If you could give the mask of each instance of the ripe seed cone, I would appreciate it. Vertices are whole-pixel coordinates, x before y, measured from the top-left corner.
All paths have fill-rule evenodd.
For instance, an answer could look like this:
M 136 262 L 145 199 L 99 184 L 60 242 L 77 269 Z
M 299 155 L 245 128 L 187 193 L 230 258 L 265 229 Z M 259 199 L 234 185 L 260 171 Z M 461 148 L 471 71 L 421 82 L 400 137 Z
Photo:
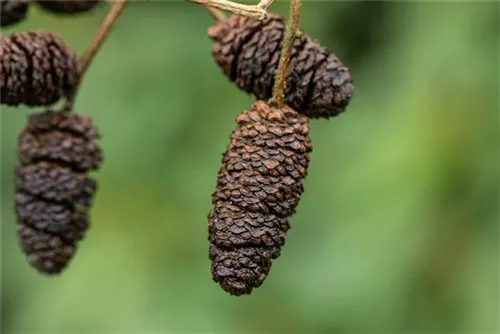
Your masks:
M 271 98 L 276 73 L 282 48 L 286 25 L 283 18 L 277 15 L 269 14 L 267 18 L 261 21 L 255 20 L 234 15 L 225 21 L 219 23 L 208 30 L 208 35 L 213 41 L 212 53 L 217 63 L 223 71 L 240 89 L 253 94 L 259 99 L 266 100 Z M 316 118 L 326 118 L 336 116 L 345 110 L 353 93 L 353 81 L 348 68 L 344 66 L 336 56 L 303 32 L 295 41 L 290 60 L 285 97 L 285 103 L 295 110 L 309 117 Z
M 212 195 L 213 206 L 208 216 L 210 249 L 209 257 L 212 261 L 212 277 L 224 290 L 233 295 L 250 294 L 253 289 L 259 287 L 270 272 L 272 261 L 280 256 L 280 249 L 285 243 L 285 234 L 290 227 L 288 219 L 295 211 L 303 191 L 302 181 L 306 175 L 309 161 L 309 153 L 312 149 L 309 133 L 309 119 L 288 107 L 276 108 L 263 101 L 258 101 L 237 117 L 237 128 L 232 132 L 229 145 L 222 157 L 223 165 L 218 173 L 217 188 Z
M 36 2 L 43 8 L 51 12 L 65 14 L 73 14 L 87 12 L 93 10 L 98 4 L 101 0 L 40 0 Z
M 15 170 L 15 210 L 17 218 L 17 227 L 19 242 L 31 265 L 40 272 L 46 274 L 58 274 L 66 267 L 76 251 L 78 241 L 82 240 L 89 225 L 89 212 L 97 186 L 97 182 L 86 175 L 88 171 L 98 169 L 102 159 L 102 152 L 95 142 L 100 136 L 89 117 L 72 113 L 47 111 L 29 116 L 28 125 L 20 132 L 18 152 L 19 162 Z
M 27 14 L 30 1 L 26 0 L 0 0 L 0 27 L 6 27 L 15 24 L 25 19 Z
M 13 106 L 24 104 L 32 106 L 52 105 L 61 98 L 70 96 L 76 86 L 79 74 L 79 67 L 76 53 L 65 44 L 64 40 L 53 33 L 44 31 L 30 31 L 12 33 L 9 37 L 0 36 L 0 103 Z

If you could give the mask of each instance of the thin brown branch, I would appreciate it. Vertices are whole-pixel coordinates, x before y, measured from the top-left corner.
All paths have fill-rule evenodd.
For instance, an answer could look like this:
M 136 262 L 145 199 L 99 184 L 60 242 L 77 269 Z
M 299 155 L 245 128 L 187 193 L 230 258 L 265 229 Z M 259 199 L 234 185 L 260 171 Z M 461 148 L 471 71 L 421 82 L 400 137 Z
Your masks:
M 67 109 L 71 110 L 80 85 L 87 70 L 109 34 L 115 22 L 122 13 L 128 4 L 128 0 L 117 0 L 112 3 L 112 6 L 96 34 L 91 42 L 80 57 L 80 72 L 79 81 L 71 97 L 66 105 Z
M 270 102 L 279 107 L 283 106 L 285 98 L 284 94 L 285 92 L 288 67 L 290 61 L 290 57 L 299 26 L 301 1 L 299 0 L 292 0 L 290 6 L 290 13 L 285 33 L 283 45 L 274 84 L 272 97 Z

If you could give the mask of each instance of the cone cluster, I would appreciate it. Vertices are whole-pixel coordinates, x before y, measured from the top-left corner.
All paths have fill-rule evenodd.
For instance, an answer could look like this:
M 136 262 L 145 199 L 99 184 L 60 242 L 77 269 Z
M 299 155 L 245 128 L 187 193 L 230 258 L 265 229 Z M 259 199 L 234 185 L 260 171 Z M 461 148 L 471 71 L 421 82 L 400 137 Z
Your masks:
M 237 117 L 237 127 L 230 136 L 230 143 L 223 155 L 222 161 L 223 165 L 218 174 L 216 191 L 212 195 L 213 206 L 208 216 L 209 222 L 210 258 L 212 262 L 212 275 L 214 280 L 219 283 L 224 290 L 234 295 L 248 294 L 255 288 L 260 286 L 269 273 L 272 261 L 280 256 L 280 249 L 285 243 L 285 234 L 290 227 L 288 218 L 294 213 L 303 191 L 302 181 L 306 174 L 312 148 L 309 136 L 309 119 L 288 107 L 276 108 L 263 101 L 256 101 L 250 110 L 246 110 Z
M 29 0 L 0 0 L 0 27 L 6 27 L 15 24 L 25 19 L 26 15 L 27 15 L 28 9 L 30 2 Z
M 88 172 L 99 168 L 102 160 L 102 152 L 95 141 L 101 136 L 89 117 L 73 113 L 48 111 L 29 116 L 27 125 L 21 132 L 18 139 L 18 154 L 19 162 L 15 170 L 15 210 L 17 217 L 17 228 L 20 245 L 30 264 L 38 271 L 45 274 L 58 274 L 66 267 L 76 251 L 78 241 L 82 240 L 89 225 L 89 212 L 97 186 L 96 181 L 87 176 Z
M 102 152 L 97 144 L 100 134 L 88 116 L 76 114 L 67 107 L 60 111 L 50 110 L 29 116 L 27 124 L 18 136 L 18 163 L 15 169 L 14 181 L 15 187 L 15 208 L 19 243 L 30 264 L 41 273 L 52 275 L 60 273 L 68 264 L 74 255 L 89 226 L 89 213 L 97 187 L 96 181 L 88 176 L 89 172 L 98 169 L 102 161 Z M 80 66 L 77 55 L 62 39 L 52 32 L 37 30 L 24 32 L 15 32 L 5 37 L 0 31 L 0 104 L 15 106 L 23 104 L 30 107 L 53 105 L 62 98 L 72 100 L 80 78 Z M 1 26 L 10 26 L 26 18 L 30 3 L 37 2 L 43 9 L 56 13 L 79 13 L 92 10 L 100 1 L 74 0 L 42 0 L 38 1 L 20 0 L 0 0 Z
M 212 53 L 216 62 L 221 68 L 224 74 L 242 90 L 255 95 L 257 99 L 266 100 L 271 98 L 274 83 L 283 44 L 286 25 L 284 19 L 280 15 L 269 14 L 267 18 L 261 21 L 234 15 L 212 27 L 208 31 L 209 37 L 213 40 Z M 348 104 L 353 93 L 353 81 L 348 68 L 342 64 L 336 56 L 305 33 L 301 33 L 295 40 L 290 60 L 285 97 L 285 103 L 295 110 L 311 118 L 327 118 L 335 116 L 344 111 Z
M 211 269 L 213 279 L 227 292 L 237 296 L 251 293 L 253 289 L 259 287 L 269 274 L 273 260 L 279 257 L 290 227 L 289 219 L 294 213 L 304 190 L 303 181 L 306 176 L 312 147 L 309 135 L 309 118 L 331 118 L 345 111 L 353 94 L 354 85 L 349 70 L 335 55 L 304 32 L 299 32 L 294 40 L 287 72 L 283 107 L 276 107 L 272 96 L 284 42 L 286 27 L 283 17 L 269 13 L 263 21 L 233 15 L 208 29 L 208 35 L 213 40 L 212 55 L 224 74 L 240 89 L 255 96 L 258 101 L 237 117 L 237 129 L 232 132 L 229 145 L 223 155 L 221 168 L 218 173 L 216 190 L 212 195 L 212 207 L 208 215 Z
M 213 42 L 212 54 L 225 75 L 241 89 L 257 97 L 249 110 L 243 111 L 236 119 L 236 129 L 231 133 L 230 142 L 222 157 L 222 165 L 217 176 L 216 190 L 212 194 L 212 207 L 208 215 L 209 249 L 212 277 L 225 291 L 236 296 L 248 294 L 261 285 L 270 273 L 272 262 L 280 256 L 290 226 L 289 218 L 294 214 L 304 190 L 303 181 L 307 174 L 312 145 L 309 136 L 309 118 L 330 118 L 344 112 L 351 98 L 354 86 L 349 70 L 336 56 L 305 33 L 300 33 L 294 41 L 286 78 L 285 105 L 278 106 L 272 94 L 285 36 L 285 21 L 281 16 L 270 14 L 261 21 L 234 15 L 210 28 L 208 33 Z M 90 224 L 90 211 L 98 183 L 87 174 L 99 168 L 103 157 L 97 142 L 101 135 L 89 118 L 66 109 L 61 111 L 50 110 L 29 116 L 27 124 L 18 137 L 18 163 L 15 169 L 15 207 L 19 243 L 30 264 L 41 273 L 51 275 L 58 274 L 66 268 L 73 257 Z M 76 53 L 53 33 L 44 31 L 13 32 L 8 38 L 0 33 L 0 103 L 6 105 L 49 106 L 66 97 L 71 106 L 81 73 Z M 9 26 L 26 18 L 29 4 L 35 2 L 44 9 L 55 13 L 70 14 L 92 11 L 100 0 L 0 0 L 1 26 Z
M 43 31 L 14 32 L 9 36 L 0 35 L 0 103 L 13 106 L 24 104 L 30 106 L 41 106 L 53 104 L 63 97 L 67 97 L 71 95 L 77 83 L 79 75 L 79 67 L 76 53 L 66 45 L 63 39 L 51 32 Z

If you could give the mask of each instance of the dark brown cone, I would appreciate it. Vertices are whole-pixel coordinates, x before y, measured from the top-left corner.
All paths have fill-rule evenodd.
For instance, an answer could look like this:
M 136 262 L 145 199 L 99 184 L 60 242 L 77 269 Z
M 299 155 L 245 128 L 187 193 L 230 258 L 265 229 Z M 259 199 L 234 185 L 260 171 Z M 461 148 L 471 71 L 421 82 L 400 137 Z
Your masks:
M 272 260 L 279 257 L 281 248 L 285 243 L 285 234 L 290 227 L 288 219 L 295 211 L 303 191 L 302 181 L 306 175 L 312 146 L 309 137 L 309 119 L 286 106 L 280 109 L 272 107 L 263 101 L 258 101 L 237 117 L 237 129 L 232 132 L 229 145 L 222 157 L 223 165 L 218 173 L 217 188 L 212 195 L 213 207 L 208 215 L 210 248 L 209 256 L 212 261 L 212 277 L 224 290 L 233 295 L 250 294 L 253 288 L 259 287 L 270 272 Z
M 16 106 L 22 103 L 31 106 L 51 105 L 63 97 L 68 97 L 72 94 L 77 82 L 79 74 L 79 67 L 76 53 L 66 45 L 62 39 L 53 33 L 44 31 L 15 32 L 8 37 L 1 36 L 0 67 L 0 100 L 1 104 Z
M 65 14 L 73 14 L 87 12 L 92 10 L 99 4 L 100 0 L 38 0 L 37 3 L 43 8 L 51 12 Z
M 227 20 L 219 23 L 209 29 L 208 33 L 213 42 L 212 53 L 217 63 L 223 71 L 240 89 L 253 94 L 259 99 L 264 100 L 271 98 L 272 90 L 281 52 L 285 30 L 284 18 L 270 13 L 267 18 L 262 21 L 255 20 L 234 15 Z M 291 56 L 285 95 L 285 103 L 295 110 L 309 117 L 320 118 L 326 118 L 336 116 L 345 110 L 353 93 L 353 81 L 348 68 L 344 66 L 336 56 L 303 32 L 295 41 Z
M 0 27 L 6 27 L 15 24 L 25 19 L 28 11 L 30 1 L 26 0 L 0 0 Z
M 89 212 L 97 186 L 97 182 L 86 175 L 88 171 L 98 169 L 102 159 L 102 152 L 95 142 L 99 137 L 98 131 L 93 125 L 89 117 L 73 113 L 47 111 L 42 113 L 30 115 L 26 128 L 20 132 L 18 154 L 20 162 L 15 171 L 15 209 L 17 218 L 19 241 L 22 248 L 32 266 L 42 273 L 51 274 L 58 274 L 66 267 L 77 248 L 77 242 L 83 239 L 89 224 Z

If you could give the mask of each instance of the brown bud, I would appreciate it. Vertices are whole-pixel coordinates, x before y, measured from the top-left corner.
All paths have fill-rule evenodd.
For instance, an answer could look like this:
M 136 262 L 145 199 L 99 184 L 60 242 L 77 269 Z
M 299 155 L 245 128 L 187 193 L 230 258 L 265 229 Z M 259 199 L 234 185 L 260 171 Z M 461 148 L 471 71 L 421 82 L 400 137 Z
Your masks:
M 30 31 L 12 33 L 9 37 L 0 36 L 0 103 L 15 106 L 22 103 L 31 106 L 55 104 L 60 98 L 70 96 L 76 86 L 79 74 L 79 67 L 76 53 L 66 45 L 62 39 L 53 33 L 44 31 Z
M 46 10 L 54 13 L 67 14 L 73 14 L 87 12 L 93 10 L 98 4 L 101 0 L 39 0 L 35 2 L 37 2 L 40 6 Z
M 276 73 L 281 53 L 286 26 L 283 17 L 270 13 L 267 18 L 261 21 L 234 15 L 225 21 L 219 23 L 209 29 L 208 33 L 213 42 L 212 53 L 217 63 L 228 77 L 241 89 L 254 95 L 259 99 L 266 100 L 271 98 Z M 348 68 L 344 66 L 336 56 L 305 33 L 301 33 L 295 40 L 290 60 L 285 96 L 285 103 L 295 110 L 309 117 L 320 118 L 326 118 L 338 115 L 346 109 L 353 92 L 353 81 Z
M 95 142 L 99 137 L 98 131 L 92 124 L 90 118 L 73 113 L 47 111 L 42 113 L 30 115 L 26 128 L 20 133 L 18 153 L 19 163 L 15 171 L 15 208 L 17 219 L 19 242 L 31 265 L 41 273 L 50 274 L 58 274 L 67 266 L 77 248 L 77 242 L 83 239 L 89 224 L 89 212 L 97 186 L 97 182 L 86 175 L 87 171 L 98 169 L 102 159 L 102 152 Z
M 6 27 L 15 24 L 25 19 L 27 14 L 30 1 L 28 0 L 0 0 L 0 27 Z
M 212 195 L 213 207 L 208 216 L 209 224 L 210 255 L 213 279 L 220 284 L 223 289 L 233 295 L 250 294 L 253 288 L 260 286 L 269 273 L 273 259 L 279 257 L 281 248 L 285 243 L 285 234 L 290 227 L 287 219 L 294 213 L 303 192 L 302 181 L 306 175 L 312 146 L 309 137 L 309 119 L 288 107 L 276 108 L 263 101 L 257 101 L 247 110 L 240 114 L 237 119 L 237 128 L 232 132 L 229 145 L 222 157 L 223 165 L 218 174 L 216 191 Z

